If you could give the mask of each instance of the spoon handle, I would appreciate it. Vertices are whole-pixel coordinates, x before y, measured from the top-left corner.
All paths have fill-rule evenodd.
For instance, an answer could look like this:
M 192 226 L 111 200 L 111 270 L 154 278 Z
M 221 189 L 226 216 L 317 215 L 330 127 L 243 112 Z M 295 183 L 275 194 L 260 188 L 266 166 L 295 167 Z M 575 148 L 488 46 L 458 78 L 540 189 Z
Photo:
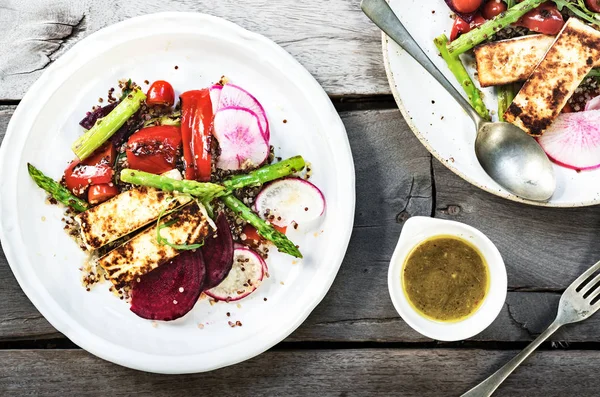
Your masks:
M 455 88 L 427 56 L 396 16 L 388 4 L 386 0 L 362 0 L 361 7 L 363 11 L 378 27 L 401 47 L 432 75 L 450 94 L 461 106 L 465 111 L 474 121 L 478 126 L 482 120 L 481 118 L 469 103 Z
M 490 396 L 509 375 L 542 343 L 563 325 L 557 319 L 541 334 L 522 351 L 492 375 L 478 385 L 461 396 L 462 397 L 485 397 Z

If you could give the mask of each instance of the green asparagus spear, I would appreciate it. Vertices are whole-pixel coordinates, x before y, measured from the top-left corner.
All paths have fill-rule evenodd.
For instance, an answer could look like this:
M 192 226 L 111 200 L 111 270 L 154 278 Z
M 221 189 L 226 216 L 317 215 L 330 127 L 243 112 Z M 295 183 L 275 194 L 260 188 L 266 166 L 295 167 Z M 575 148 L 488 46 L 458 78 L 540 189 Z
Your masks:
M 237 189 L 252 186 L 259 186 L 268 182 L 285 177 L 302 170 L 305 166 L 305 162 L 302 156 L 296 156 L 277 163 L 260 168 L 247 174 L 242 174 L 234 176 L 226 180 L 222 183 L 227 189 Z
M 467 95 L 470 103 L 480 116 L 486 120 L 490 120 L 489 113 L 481 97 L 481 92 L 477 89 L 459 57 L 449 54 L 448 49 L 448 40 L 446 35 L 442 35 L 433 40 L 442 57 L 446 62 L 449 68 L 463 88 Z
M 189 180 L 177 180 L 167 177 L 130 169 L 125 169 L 121 171 L 120 177 L 122 181 L 136 185 L 148 186 L 167 191 L 176 191 L 181 193 L 188 194 L 203 201 L 210 200 L 221 195 L 225 194 L 225 187 L 211 183 L 206 183 Z
M 524 15 L 531 10 L 537 7 L 547 0 L 525 0 L 478 27 L 463 35 L 448 45 L 448 52 L 454 56 L 464 53 L 491 37 L 497 32 L 520 19 Z
M 98 120 L 94 126 L 74 142 L 71 148 L 80 160 L 83 160 L 91 155 L 95 150 L 101 146 L 141 107 L 142 102 L 146 99 L 146 95 L 140 89 L 136 89 L 125 98 L 105 117 Z
M 276 230 L 257 215 L 241 201 L 232 195 L 227 195 L 220 198 L 225 204 L 225 205 L 237 214 L 241 218 L 245 220 L 257 230 L 259 235 L 275 244 L 279 251 L 290 255 L 297 258 L 302 258 L 302 255 L 297 247 L 288 239 L 286 235 Z
M 500 121 L 505 121 L 503 116 L 506 111 L 510 105 L 513 101 L 515 96 L 515 88 L 514 84 L 509 84 L 498 87 L 498 115 Z
M 86 211 L 88 208 L 88 204 L 84 201 L 73 195 L 69 190 L 52 179 L 53 178 L 48 177 L 30 163 L 27 164 L 29 174 L 37 185 L 51 195 L 54 199 L 80 212 Z

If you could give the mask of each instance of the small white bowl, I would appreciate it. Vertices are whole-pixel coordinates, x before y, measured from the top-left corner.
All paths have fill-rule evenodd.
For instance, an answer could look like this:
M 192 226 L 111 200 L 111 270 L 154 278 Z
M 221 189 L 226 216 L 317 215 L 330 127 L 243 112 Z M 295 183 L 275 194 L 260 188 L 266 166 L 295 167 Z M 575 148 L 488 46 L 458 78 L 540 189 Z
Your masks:
M 396 309 L 405 322 L 418 332 L 427 337 L 442 341 L 457 341 L 466 339 L 476 335 L 489 326 L 495 319 L 503 307 L 507 292 L 507 276 L 504 262 L 499 251 L 489 238 L 475 228 L 458 222 L 424 217 L 412 217 L 405 223 L 390 264 L 388 275 L 388 287 L 392 301 Z M 488 266 L 490 281 L 489 289 L 484 301 L 475 313 L 463 320 L 456 322 L 439 322 L 426 318 L 415 310 L 408 301 L 402 286 L 403 266 L 408 256 L 417 245 L 432 237 L 440 235 L 447 235 L 456 236 L 468 241 L 477 248 L 483 256 Z

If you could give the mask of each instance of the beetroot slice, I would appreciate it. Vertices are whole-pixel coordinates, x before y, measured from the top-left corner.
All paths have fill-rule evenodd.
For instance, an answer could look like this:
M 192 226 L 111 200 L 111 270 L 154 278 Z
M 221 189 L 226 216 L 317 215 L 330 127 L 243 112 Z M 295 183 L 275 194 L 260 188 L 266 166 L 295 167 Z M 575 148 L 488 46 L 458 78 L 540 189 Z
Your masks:
M 206 268 L 206 277 L 204 283 L 204 289 L 207 290 L 219 285 L 228 275 L 232 268 L 234 251 L 232 234 L 225 215 L 221 212 L 217 218 L 216 223 L 217 229 L 217 233 L 215 238 L 210 237 L 206 238 L 202 251 Z
M 202 254 L 200 250 L 194 251 L 185 251 L 174 259 L 141 277 L 140 281 L 133 284 L 131 294 L 131 311 L 143 318 L 152 320 L 169 321 L 182 317 L 192 309 L 197 301 L 203 289 L 203 282 L 205 278 L 206 270 Z

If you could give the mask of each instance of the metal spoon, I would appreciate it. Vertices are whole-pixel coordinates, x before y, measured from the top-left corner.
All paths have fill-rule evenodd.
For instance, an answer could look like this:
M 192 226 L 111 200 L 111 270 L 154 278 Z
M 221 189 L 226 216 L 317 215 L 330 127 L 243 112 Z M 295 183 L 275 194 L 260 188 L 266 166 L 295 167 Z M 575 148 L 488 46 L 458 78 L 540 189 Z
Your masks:
M 487 174 L 499 184 L 512 193 L 523 198 L 535 201 L 547 201 L 554 193 L 556 185 L 552 164 L 545 153 L 533 138 L 517 127 L 508 123 L 499 122 L 493 123 L 485 121 L 445 77 L 427 56 L 398 19 L 385 0 L 362 0 L 361 7 L 364 13 L 384 32 L 399 45 L 430 73 L 450 94 L 461 106 L 472 119 L 477 129 L 477 135 L 475 143 L 475 151 L 477 159 Z

